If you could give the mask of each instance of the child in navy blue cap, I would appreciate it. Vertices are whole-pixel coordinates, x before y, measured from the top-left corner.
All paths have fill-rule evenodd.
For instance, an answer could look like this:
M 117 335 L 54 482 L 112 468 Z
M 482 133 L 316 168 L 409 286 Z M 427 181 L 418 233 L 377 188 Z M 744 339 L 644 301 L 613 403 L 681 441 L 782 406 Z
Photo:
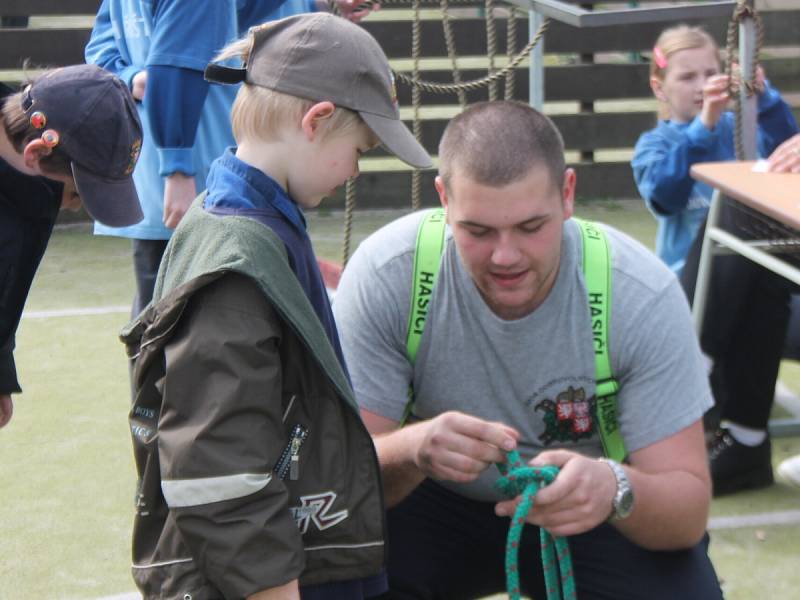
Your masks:
M 9 422 L 13 408 L 11 394 L 20 392 L 13 355 L 16 330 L 32 280 L 46 247 L 60 207 L 75 207 L 81 201 L 92 218 L 109 225 L 127 225 L 141 221 L 142 214 L 131 176 L 141 148 L 142 130 L 130 92 L 120 80 L 94 65 L 78 65 L 48 71 L 16 92 L 5 86 L 0 86 L 0 219 L 0 401 L 0 428 Z

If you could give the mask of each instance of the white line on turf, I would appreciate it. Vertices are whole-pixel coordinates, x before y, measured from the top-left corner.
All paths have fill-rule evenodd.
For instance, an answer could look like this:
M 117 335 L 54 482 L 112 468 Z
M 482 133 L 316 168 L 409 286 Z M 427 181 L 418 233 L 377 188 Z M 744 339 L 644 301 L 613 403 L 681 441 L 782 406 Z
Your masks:
M 124 313 L 130 313 L 130 306 L 104 306 L 98 307 L 72 308 L 53 310 L 31 311 L 24 311 L 22 317 L 24 319 L 37 319 L 94 315 L 98 315 Z
M 717 530 L 756 527 L 800 524 L 800 510 L 790 510 L 788 511 L 781 511 L 721 517 L 713 517 L 709 519 L 708 530 Z

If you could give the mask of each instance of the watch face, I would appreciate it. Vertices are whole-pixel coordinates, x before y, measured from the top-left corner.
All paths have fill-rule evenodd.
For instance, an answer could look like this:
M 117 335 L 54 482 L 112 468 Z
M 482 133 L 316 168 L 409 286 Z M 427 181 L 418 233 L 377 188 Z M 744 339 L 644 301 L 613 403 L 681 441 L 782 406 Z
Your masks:
M 628 488 L 621 492 L 617 506 L 615 508 L 618 518 L 623 518 L 629 515 L 633 506 L 633 494 L 631 489 Z

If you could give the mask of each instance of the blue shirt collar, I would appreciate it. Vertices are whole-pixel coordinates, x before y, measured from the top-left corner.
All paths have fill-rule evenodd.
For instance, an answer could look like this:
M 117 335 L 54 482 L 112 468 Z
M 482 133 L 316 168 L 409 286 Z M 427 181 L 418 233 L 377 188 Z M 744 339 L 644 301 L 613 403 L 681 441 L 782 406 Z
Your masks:
M 209 191 L 204 204 L 205 209 L 219 208 L 240 209 L 262 209 L 275 208 L 294 226 L 301 231 L 306 232 L 306 220 L 299 206 L 291 200 L 284 190 L 276 181 L 260 170 L 248 164 L 235 156 L 235 148 L 228 148 L 223 155 L 212 163 L 207 180 L 207 187 Z

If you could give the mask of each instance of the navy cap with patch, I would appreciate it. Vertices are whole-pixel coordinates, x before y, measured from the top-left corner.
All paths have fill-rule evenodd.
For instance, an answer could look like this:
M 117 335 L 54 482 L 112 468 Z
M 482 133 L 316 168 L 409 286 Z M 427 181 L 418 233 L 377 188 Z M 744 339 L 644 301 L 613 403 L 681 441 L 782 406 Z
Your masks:
M 47 72 L 27 87 L 22 95 L 22 107 L 34 126 L 43 129 L 43 139 L 60 148 L 70 159 L 77 190 L 88 213 L 103 224 L 114 227 L 131 225 L 140 222 L 143 215 L 132 177 L 142 144 L 142 128 L 133 98 L 126 85 L 112 74 L 94 65 L 76 65 Z

